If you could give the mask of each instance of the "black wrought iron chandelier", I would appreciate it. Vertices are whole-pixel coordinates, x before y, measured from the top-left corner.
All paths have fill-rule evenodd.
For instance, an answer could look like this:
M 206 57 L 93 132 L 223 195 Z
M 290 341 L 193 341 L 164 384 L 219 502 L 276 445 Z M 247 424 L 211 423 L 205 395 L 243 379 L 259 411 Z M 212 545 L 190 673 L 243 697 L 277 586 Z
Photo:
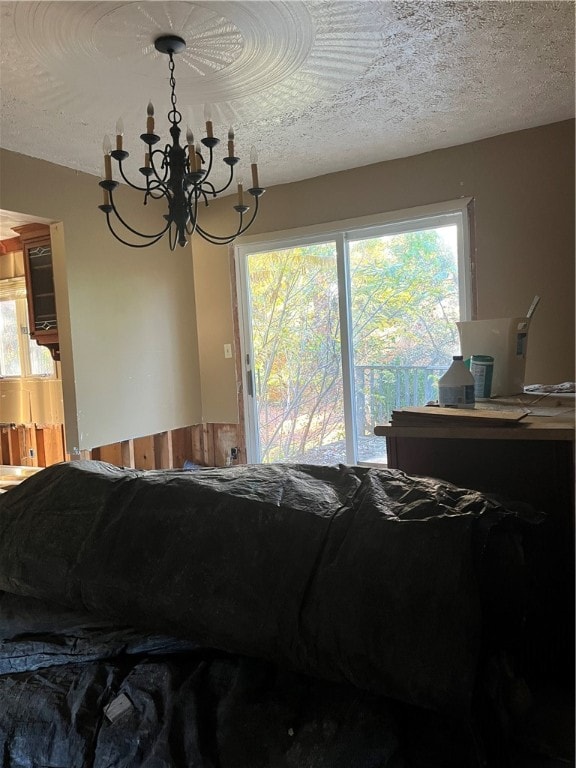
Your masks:
M 139 136 L 147 147 L 144 164 L 139 170 L 145 180 L 145 186 L 134 184 L 125 175 L 123 163 L 130 155 L 123 148 L 123 126 L 120 120 L 116 127 L 116 149 L 113 149 L 108 135 L 104 140 L 104 178 L 99 182 L 104 191 L 104 204 L 98 207 L 105 213 L 109 229 L 116 239 L 130 247 L 147 247 L 159 241 L 167 233 L 172 251 L 177 245 L 184 246 L 195 232 L 213 244 L 228 244 L 248 229 L 257 215 L 259 199 L 266 189 L 259 187 L 257 157 L 253 147 L 250 156 L 252 185 L 246 192 L 254 199 L 253 211 L 247 221 L 245 215 L 251 208 L 244 204 L 243 183 L 238 179 L 237 204 L 232 206 L 239 215 L 236 230 L 224 235 L 217 235 L 204 229 L 199 222 L 199 209 L 229 188 L 234 179 L 234 170 L 239 160 L 235 153 L 233 128 L 228 131 L 228 154 L 222 160 L 230 168 L 227 182 L 217 190 L 210 180 L 214 159 L 213 150 L 220 142 L 213 134 L 213 126 L 210 115 L 206 114 L 206 136 L 196 143 L 192 131 L 188 129 L 186 135 L 187 149 L 180 145 L 180 123 L 183 118 L 176 105 L 174 55 L 184 50 L 187 45 L 182 38 L 165 34 L 154 41 L 156 50 L 169 56 L 169 65 L 172 109 L 168 112 L 172 142 L 160 150 L 153 147 L 162 139 L 154 133 L 154 109 L 152 103 L 148 104 L 146 132 Z M 117 161 L 120 177 L 132 188 L 144 192 L 144 205 L 151 199 L 165 199 L 168 207 L 165 226 L 153 234 L 142 233 L 130 226 L 121 216 L 114 201 L 114 192 L 120 183 L 112 178 L 112 158 Z M 119 224 L 142 241 L 129 243 L 114 228 Z M 206 150 L 206 158 L 202 153 L 201 143 Z

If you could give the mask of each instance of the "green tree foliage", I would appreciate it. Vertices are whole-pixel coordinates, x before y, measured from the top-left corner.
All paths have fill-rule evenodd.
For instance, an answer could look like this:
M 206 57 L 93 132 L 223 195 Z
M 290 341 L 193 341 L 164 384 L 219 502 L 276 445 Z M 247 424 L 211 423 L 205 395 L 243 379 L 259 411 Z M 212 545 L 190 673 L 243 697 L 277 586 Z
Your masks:
M 335 426 L 334 411 L 342 400 L 342 389 L 336 263 L 332 243 L 257 255 L 249 259 L 255 362 L 256 390 L 258 397 L 263 460 L 273 461 L 294 453 L 302 453 L 311 442 L 343 438 L 343 426 Z
M 453 255 L 436 230 L 423 230 L 400 235 L 356 241 L 351 248 L 352 311 L 355 357 L 356 364 L 371 365 L 390 364 L 416 366 L 444 366 L 458 343 L 456 322 L 459 318 L 457 270 Z
M 312 446 L 342 440 L 344 436 L 342 375 L 338 286 L 334 243 L 328 242 L 249 256 L 249 265 L 256 385 L 259 407 L 261 446 L 264 461 L 289 460 L 301 455 Z M 458 283 L 454 257 L 437 230 L 426 230 L 399 235 L 355 241 L 350 248 L 352 334 L 356 366 L 445 366 L 457 345 Z

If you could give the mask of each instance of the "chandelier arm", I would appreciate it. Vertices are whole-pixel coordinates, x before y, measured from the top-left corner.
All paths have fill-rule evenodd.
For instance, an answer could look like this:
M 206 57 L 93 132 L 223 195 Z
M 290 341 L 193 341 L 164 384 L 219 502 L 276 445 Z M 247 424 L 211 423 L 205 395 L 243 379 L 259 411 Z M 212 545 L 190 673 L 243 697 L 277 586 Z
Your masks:
M 146 203 L 146 198 L 149 197 L 155 200 L 159 200 L 165 197 L 169 197 L 169 191 L 166 185 L 159 181 L 155 180 L 154 182 L 154 186 L 150 185 L 150 186 L 145 192 L 145 205 Z
M 209 158 L 204 178 L 207 178 L 210 174 L 212 170 L 213 164 L 213 148 L 214 147 L 210 146 L 208 147 L 209 151 Z
M 211 184 L 213 192 L 213 194 L 215 197 L 230 187 L 234 177 L 234 169 L 232 165 L 230 168 L 230 176 L 227 183 L 222 187 L 220 189 L 216 190 L 213 184 Z
M 118 167 L 122 178 L 131 188 L 145 193 L 145 196 L 149 196 L 155 199 L 160 199 L 167 195 L 166 179 L 169 172 L 166 170 L 163 178 L 160 178 L 152 160 L 151 161 L 155 178 L 150 181 L 150 177 L 147 177 L 147 187 L 142 187 L 130 181 L 125 174 L 122 165 L 122 160 L 118 160 Z M 156 195 L 152 193 L 161 188 L 161 195 Z M 159 152 L 163 155 L 165 154 L 160 150 L 155 150 L 155 152 Z M 150 158 L 153 156 L 150 153 Z
M 177 240 L 177 232 L 174 232 L 174 227 L 170 226 L 168 231 L 169 245 L 170 250 L 174 251 L 176 246 Z
M 215 236 L 210 233 L 197 229 L 198 234 L 205 240 L 210 243 L 214 245 L 226 245 L 232 243 L 238 235 L 230 235 L 228 238 L 219 240 Z
M 195 194 L 192 202 L 192 197 L 194 192 L 194 188 L 187 196 L 187 208 L 189 215 L 189 222 L 186 223 L 186 230 L 187 234 L 191 236 L 196 230 L 197 226 L 197 218 L 198 214 L 197 207 L 197 197 Z
M 252 224 L 258 212 L 258 196 L 255 199 L 255 206 L 249 221 L 243 225 L 243 213 L 240 213 L 240 218 L 238 230 L 233 234 L 222 236 L 215 235 L 205 230 L 199 225 L 197 225 L 196 230 L 203 238 L 216 245 L 222 245 L 231 243 L 234 239 L 245 232 Z
M 163 177 L 161 178 L 152 160 L 151 161 L 151 166 L 155 178 L 147 177 L 147 187 L 145 190 L 145 200 L 144 204 L 146 204 L 146 198 L 149 197 L 156 200 L 162 199 L 163 197 L 170 198 L 170 193 L 167 182 L 168 181 L 169 165 L 165 171 Z M 161 150 L 155 150 L 162 154 L 165 162 L 166 157 Z M 160 194 L 153 194 L 158 192 L 159 190 Z
M 190 210 L 192 209 L 192 200 L 193 202 L 195 215 L 197 213 L 198 201 L 199 198 L 202 197 L 206 205 L 208 205 L 207 197 L 206 193 L 203 188 L 205 183 L 211 186 L 210 182 L 200 182 L 193 185 L 190 190 L 186 192 L 187 205 Z
M 113 236 L 120 242 L 124 245 L 134 248 L 141 248 L 148 247 L 159 241 L 163 236 L 166 230 L 164 230 L 159 234 L 151 242 L 147 242 L 139 244 L 131 243 L 125 240 L 117 234 L 111 224 L 109 212 L 106 212 L 106 218 L 108 227 Z
M 128 179 L 124 172 L 121 159 L 118 163 L 119 172 L 122 178 L 130 187 L 138 191 L 147 192 L 147 187 L 142 187 L 135 184 Z
M 154 150 L 150 153 L 150 162 L 155 178 L 159 183 L 164 184 L 166 183 L 169 177 L 170 167 L 169 157 L 170 145 L 166 144 L 164 150 L 158 149 Z M 162 161 L 159 168 L 164 171 L 162 175 L 158 172 L 153 156 L 158 154 L 162 156 Z
M 112 210 L 116 217 L 124 227 L 137 236 L 147 239 L 152 239 L 162 237 L 170 225 L 170 222 L 159 232 L 152 234 L 141 233 L 133 228 L 125 222 L 119 213 L 117 208 L 114 203 L 112 190 L 110 192 L 110 203 Z M 110 216 L 107 212 L 107 218 Z
M 205 197 L 209 194 L 210 196 L 215 197 L 216 193 L 215 188 L 213 183 L 209 181 L 207 181 L 202 183 L 202 191 Z M 205 186 L 211 188 L 208 190 L 204 190 L 203 187 Z
M 190 190 L 185 192 L 186 205 L 191 214 L 193 208 L 196 214 L 197 206 L 197 196 L 198 198 L 196 186 L 192 186 Z
M 208 196 L 208 192 L 202 188 L 200 189 L 200 193 L 202 196 L 204 201 L 204 205 L 207 207 L 209 205 Z M 212 186 L 209 182 L 208 185 Z

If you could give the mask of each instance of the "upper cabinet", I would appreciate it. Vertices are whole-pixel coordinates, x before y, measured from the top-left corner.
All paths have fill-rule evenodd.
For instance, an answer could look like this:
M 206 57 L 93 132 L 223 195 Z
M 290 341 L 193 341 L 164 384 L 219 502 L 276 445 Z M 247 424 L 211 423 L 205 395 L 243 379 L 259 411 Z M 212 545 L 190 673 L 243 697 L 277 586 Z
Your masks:
M 28 224 L 14 229 L 21 237 L 27 294 L 29 322 L 29 335 L 40 345 L 48 347 L 54 360 L 60 360 L 55 293 L 53 276 L 52 253 L 49 225 L 39 224 Z

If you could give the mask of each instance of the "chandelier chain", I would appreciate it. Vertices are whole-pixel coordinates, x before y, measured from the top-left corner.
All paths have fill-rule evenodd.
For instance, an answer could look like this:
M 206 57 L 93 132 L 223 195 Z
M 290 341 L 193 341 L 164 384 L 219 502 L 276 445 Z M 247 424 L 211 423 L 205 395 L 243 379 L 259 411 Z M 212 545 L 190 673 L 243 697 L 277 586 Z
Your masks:
M 181 122 L 182 116 L 176 107 L 177 99 L 175 91 L 176 82 L 174 73 L 175 69 L 175 65 L 172 51 L 169 54 L 169 63 L 170 79 L 169 81 L 171 89 L 171 100 L 172 108 L 168 116 L 170 121 L 175 124 L 179 124 Z

